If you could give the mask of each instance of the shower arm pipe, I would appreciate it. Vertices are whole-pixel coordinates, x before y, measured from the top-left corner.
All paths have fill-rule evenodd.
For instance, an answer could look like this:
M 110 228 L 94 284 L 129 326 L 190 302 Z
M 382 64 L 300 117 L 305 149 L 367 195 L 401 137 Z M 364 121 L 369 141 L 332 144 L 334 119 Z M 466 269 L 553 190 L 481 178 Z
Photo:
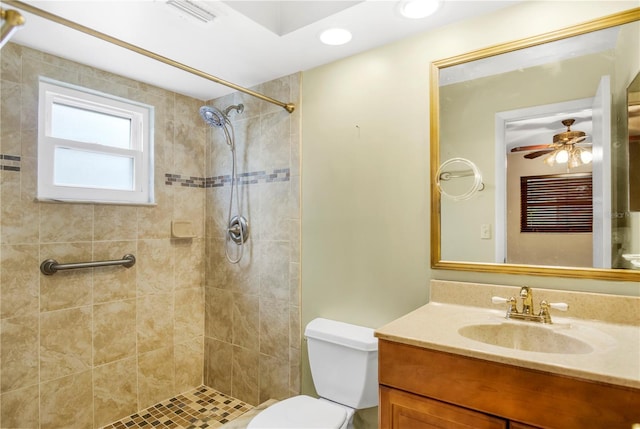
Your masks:
M 176 61 L 140 47 L 100 32 L 72 21 L 66 19 L 18 0 L 3 0 L 3 3 L 10 5 L 22 10 L 65 26 L 132 51 L 147 57 L 161 62 L 192 74 L 244 93 L 270 103 L 280 106 L 291 114 L 295 109 L 294 103 L 285 103 L 262 94 L 235 84 Z

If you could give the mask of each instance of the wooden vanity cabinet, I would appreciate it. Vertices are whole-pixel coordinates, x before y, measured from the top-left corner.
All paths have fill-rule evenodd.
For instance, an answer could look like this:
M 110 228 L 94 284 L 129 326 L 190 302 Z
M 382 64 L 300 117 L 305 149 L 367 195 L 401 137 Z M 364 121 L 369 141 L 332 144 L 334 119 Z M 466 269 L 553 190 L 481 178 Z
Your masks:
M 570 377 L 449 353 L 379 339 L 379 429 L 473 428 L 477 429 L 490 428 L 519 429 L 556 428 L 560 429 L 585 428 L 630 429 L 633 423 L 640 423 L 640 389 L 636 389 Z

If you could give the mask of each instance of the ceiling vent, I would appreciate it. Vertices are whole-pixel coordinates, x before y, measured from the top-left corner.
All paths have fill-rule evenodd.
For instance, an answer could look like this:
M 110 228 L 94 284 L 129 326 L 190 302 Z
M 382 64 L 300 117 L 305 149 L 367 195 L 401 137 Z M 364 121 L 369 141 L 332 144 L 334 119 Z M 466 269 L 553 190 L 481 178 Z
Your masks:
M 195 4 L 195 2 L 187 0 L 167 0 L 167 4 L 175 7 L 189 15 L 205 23 L 211 22 L 215 18 L 214 14 Z

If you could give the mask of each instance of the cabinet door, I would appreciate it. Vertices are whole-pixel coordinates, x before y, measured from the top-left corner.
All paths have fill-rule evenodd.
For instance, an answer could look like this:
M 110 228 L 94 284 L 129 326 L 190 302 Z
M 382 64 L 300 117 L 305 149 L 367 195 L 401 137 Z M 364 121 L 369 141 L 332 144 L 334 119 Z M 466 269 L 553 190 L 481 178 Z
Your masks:
M 434 428 L 447 429 L 463 428 L 486 429 L 507 429 L 507 421 L 478 412 L 398 390 L 380 386 L 380 429 L 430 429 Z

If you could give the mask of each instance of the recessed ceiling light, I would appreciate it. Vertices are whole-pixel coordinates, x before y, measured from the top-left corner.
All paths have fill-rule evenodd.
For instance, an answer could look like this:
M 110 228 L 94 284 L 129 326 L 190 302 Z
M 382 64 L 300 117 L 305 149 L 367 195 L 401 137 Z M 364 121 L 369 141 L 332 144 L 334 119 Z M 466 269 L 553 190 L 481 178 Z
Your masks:
M 399 5 L 399 10 L 403 17 L 414 19 L 418 19 L 427 17 L 435 13 L 439 8 L 441 4 L 442 0 L 402 0 Z
M 352 38 L 352 34 L 348 30 L 339 28 L 332 28 L 324 31 L 319 35 L 320 39 L 324 44 L 331 45 L 342 45 L 348 43 Z

